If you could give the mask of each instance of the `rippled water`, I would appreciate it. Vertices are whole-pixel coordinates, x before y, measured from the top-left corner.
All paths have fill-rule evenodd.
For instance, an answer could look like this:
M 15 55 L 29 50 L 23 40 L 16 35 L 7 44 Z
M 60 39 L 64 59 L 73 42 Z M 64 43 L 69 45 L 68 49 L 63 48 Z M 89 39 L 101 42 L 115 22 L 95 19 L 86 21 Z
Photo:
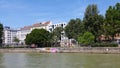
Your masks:
M 72 53 L 1 53 L 0 56 L 0 68 L 120 68 L 120 54 L 88 54 Z

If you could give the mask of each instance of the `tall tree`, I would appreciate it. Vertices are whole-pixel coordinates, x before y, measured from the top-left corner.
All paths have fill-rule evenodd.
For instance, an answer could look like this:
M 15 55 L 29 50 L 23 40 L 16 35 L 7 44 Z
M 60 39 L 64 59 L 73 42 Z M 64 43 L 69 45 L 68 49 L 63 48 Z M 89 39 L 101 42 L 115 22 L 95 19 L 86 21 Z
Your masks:
M 3 36 L 3 26 L 0 22 L 0 47 L 2 44 L 2 42 L 3 38 L 2 40 Z
M 48 33 L 50 32 L 44 29 L 34 29 L 31 33 L 26 36 L 25 43 L 29 45 L 34 44 L 39 45 L 37 46 L 42 47 L 46 46 L 47 45 L 43 45 L 49 42 L 51 38 L 51 33 Z
M 61 36 L 64 29 L 61 27 L 57 27 L 52 31 L 53 39 L 54 40 L 56 41 L 61 40 Z
M 120 33 L 120 3 L 118 3 L 114 6 L 109 6 L 109 7 L 106 12 L 105 17 L 104 31 L 106 36 L 111 36 L 113 41 L 114 39 L 114 37 L 116 33 Z
M 67 37 L 70 39 L 70 38 L 74 38 L 76 41 L 78 36 L 81 32 L 82 34 L 84 30 L 83 28 L 83 24 L 79 18 L 75 19 L 71 19 L 68 24 L 65 28 L 65 32 Z
M 94 41 L 97 42 L 99 38 L 100 34 L 101 35 L 103 28 L 102 30 L 104 19 L 104 17 L 103 16 L 98 14 L 99 12 L 97 6 L 98 5 L 93 4 L 92 5 L 88 5 L 88 7 L 86 9 L 83 20 L 84 24 L 84 26 L 85 30 L 91 32 L 95 37 Z

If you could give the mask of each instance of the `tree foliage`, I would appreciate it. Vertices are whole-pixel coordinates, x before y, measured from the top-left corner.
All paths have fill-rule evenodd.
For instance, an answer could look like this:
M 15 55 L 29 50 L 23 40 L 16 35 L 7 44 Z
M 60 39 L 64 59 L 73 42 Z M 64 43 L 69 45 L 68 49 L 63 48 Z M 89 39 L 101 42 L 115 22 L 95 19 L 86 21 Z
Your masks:
M 64 27 L 56 27 L 52 32 L 53 40 L 57 41 L 60 40 L 61 40 L 61 36 L 64 29 L 62 28 Z
M 106 12 L 105 17 L 104 31 L 105 35 L 107 36 L 111 36 L 112 38 L 112 40 L 114 40 L 114 36 L 116 33 L 120 33 L 120 3 L 118 3 L 114 6 L 109 6 L 109 7 Z
M 3 26 L 0 22 L 0 46 L 2 44 L 3 32 Z
M 78 41 L 81 45 L 82 44 L 88 45 L 94 43 L 94 38 L 95 38 L 93 34 L 89 32 L 85 32 L 84 34 L 80 35 L 79 34 Z
M 99 36 L 102 34 L 103 28 L 104 17 L 103 16 L 98 14 L 99 12 L 97 6 L 98 5 L 91 4 L 93 5 L 88 5 L 88 7 L 87 7 L 85 12 L 83 21 L 84 25 L 85 31 L 88 31 L 92 33 L 95 37 L 94 41 L 96 41 L 94 42 L 98 41 Z
M 19 43 L 20 40 L 16 37 L 14 37 L 13 40 L 14 42 Z
M 28 45 L 35 44 L 39 46 L 40 47 L 44 47 L 45 45 L 44 44 L 50 41 L 51 37 L 51 33 L 48 33 L 50 32 L 45 30 L 45 29 L 35 29 L 29 34 L 27 34 L 25 41 L 26 44 Z
M 83 24 L 79 18 L 75 19 L 71 19 L 68 24 L 65 28 L 65 31 L 66 35 L 69 39 L 72 38 L 76 39 L 76 41 L 79 34 L 84 32 L 83 25 Z

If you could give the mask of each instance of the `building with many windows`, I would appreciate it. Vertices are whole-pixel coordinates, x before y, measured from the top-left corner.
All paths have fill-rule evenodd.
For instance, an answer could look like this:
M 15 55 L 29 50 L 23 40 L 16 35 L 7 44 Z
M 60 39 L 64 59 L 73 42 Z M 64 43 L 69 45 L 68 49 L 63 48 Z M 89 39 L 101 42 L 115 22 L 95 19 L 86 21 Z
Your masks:
M 59 24 L 54 24 L 50 25 L 50 30 L 52 31 L 57 27 L 62 27 L 63 28 L 67 25 L 64 23 L 57 23 Z
M 24 39 L 27 37 L 25 36 L 31 32 L 31 30 L 32 26 L 26 26 L 22 28 L 20 28 L 17 32 L 17 38 L 21 41 L 18 43 L 23 44 L 24 44 Z
M 3 39 L 4 44 L 12 44 L 16 43 L 13 41 L 14 37 L 16 37 L 20 40 L 19 44 L 25 44 L 25 41 L 24 41 L 26 37 L 26 35 L 30 33 L 32 30 L 37 29 L 45 29 L 50 32 L 52 31 L 57 27 L 63 27 L 63 28 L 67 25 L 64 23 L 54 24 L 53 25 L 51 21 L 46 21 L 48 22 L 42 22 L 36 23 L 30 26 L 25 26 L 17 30 L 12 29 L 9 27 L 4 27 L 4 41 Z M 65 33 L 64 31 L 63 31 L 61 36 L 61 40 L 64 41 L 65 38 L 66 40 Z
M 48 22 L 44 22 L 36 23 L 30 26 L 26 26 L 22 28 L 21 27 L 17 33 L 17 37 L 20 41 L 20 44 L 25 44 L 25 41 L 24 41 L 26 37 L 26 35 L 30 33 L 32 30 L 37 29 L 47 29 L 45 30 L 50 31 L 50 25 L 53 23 L 50 21 L 46 21 Z
M 17 34 L 17 30 L 11 29 L 11 28 L 6 26 L 5 28 L 4 26 L 4 30 L 3 33 L 4 31 L 3 40 L 3 44 L 7 44 L 5 45 L 10 44 L 14 44 L 15 42 L 14 43 L 14 38 L 18 36 L 16 36 Z

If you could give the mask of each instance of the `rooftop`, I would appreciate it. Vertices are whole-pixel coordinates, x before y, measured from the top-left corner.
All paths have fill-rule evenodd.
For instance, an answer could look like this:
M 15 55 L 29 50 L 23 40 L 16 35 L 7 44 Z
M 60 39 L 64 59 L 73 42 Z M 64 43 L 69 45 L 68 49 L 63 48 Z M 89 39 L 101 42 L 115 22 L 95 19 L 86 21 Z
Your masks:
M 19 30 L 28 30 L 33 27 L 35 27 L 46 26 L 50 24 L 51 22 L 52 21 L 48 21 L 46 22 L 42 22 L 36 23 L 31 26 L 25 26 Z

